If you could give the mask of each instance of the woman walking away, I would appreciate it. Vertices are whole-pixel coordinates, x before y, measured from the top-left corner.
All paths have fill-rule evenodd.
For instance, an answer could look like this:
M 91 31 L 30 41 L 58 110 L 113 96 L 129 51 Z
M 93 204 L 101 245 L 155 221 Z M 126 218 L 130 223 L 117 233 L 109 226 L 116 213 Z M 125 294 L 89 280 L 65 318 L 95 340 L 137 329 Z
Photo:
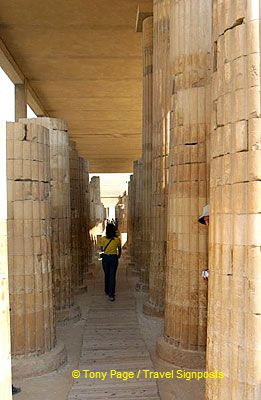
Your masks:
M 120 239 L 116 235 L 116 229 L 114 224 L 109 223 L 106 228 L 106 236 L 102 238 L 102 243 L 101 251 L 103 252 L 102 261 L 103 268 L 105 277 L 105 292 L 109 297 L 109 301 L 115 301 L 116 274 L 118 265 L 118 261 L 121 256 L 121 243 Z

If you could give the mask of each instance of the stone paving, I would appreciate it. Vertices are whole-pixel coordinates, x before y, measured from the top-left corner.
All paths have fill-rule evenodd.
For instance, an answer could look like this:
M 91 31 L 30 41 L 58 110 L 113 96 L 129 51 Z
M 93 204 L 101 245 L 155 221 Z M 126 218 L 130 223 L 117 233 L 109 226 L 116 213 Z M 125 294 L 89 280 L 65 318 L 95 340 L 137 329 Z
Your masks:
M 156 381 L 152 379 L 146 379 L 143 370 L 154 370 L 150 355 L 141 334 L 135 308 L 135 300 L 133 292 L 127 283 L 125 266 L 120 265 L 118 271 L 116 301 L 111 303 L 103 292 L 103 276 L 100 268 L 95 278 L 90 308 L 87 317 L 80 360 L 78 369 L 82 375 L 74 381 L 68 400 L 81 400 L 85 399 L 98 400 L 116 399 L 121 400 L 148 399 L 153 400 L 160 399 Z M 127 380 L 121 379 L 124 372 L 134 373 L 134 377 Z M 95 374 L 99 372 L 107 373 L 106 379 L 102 380 Z M 118 378 L 110 375 L 113 369 L 119 372 Z M 95 378 L 90 378 L 88 373 L 82 370 L 89 370 Z

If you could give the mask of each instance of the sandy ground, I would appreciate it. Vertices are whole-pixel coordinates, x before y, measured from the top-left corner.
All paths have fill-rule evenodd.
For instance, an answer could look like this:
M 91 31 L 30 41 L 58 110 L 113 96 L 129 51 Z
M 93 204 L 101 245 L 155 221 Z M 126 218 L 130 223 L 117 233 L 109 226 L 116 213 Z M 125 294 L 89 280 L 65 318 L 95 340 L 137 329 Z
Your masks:
M 58 341 L 64 342 L 66 346 L 68 355 L 68 362 L 57 371 L 39 377 L 35 377 L 13 382 L 17 386 L 21 387 L 22 392 L 13 397 L 18 400 L 67 400 L 73 382 L 71 376 L 71 370 L 77 369 L 79 361 L 82 343 L 84 329 L 91 299 L 92 285 L 91 281 L 87 293 L 76 296 L 76 304 L 80 305 L 82 316 L 81 320 L 75 323 L 69 323 L 57 326 L 57 335 Z M 141 332 L 151 356 L 156 371 L 169 371 L 178 368 L 159 359 L 155 352 L 155 345 L 157 338 L 163 333 L 163 319 L 147 317 L 142 313 L 142 307 L 143 303 L 146 299 L 146 295 L 134 291 L 136 280 L 134 276 L 128 274 L 128 282 L 135 294 L 136 299 L 137 311 Z M 160 395 L 162 400 L 204 400 L 204 384 L 202 381 L 168 380 L 159 380 L 158 384 Z

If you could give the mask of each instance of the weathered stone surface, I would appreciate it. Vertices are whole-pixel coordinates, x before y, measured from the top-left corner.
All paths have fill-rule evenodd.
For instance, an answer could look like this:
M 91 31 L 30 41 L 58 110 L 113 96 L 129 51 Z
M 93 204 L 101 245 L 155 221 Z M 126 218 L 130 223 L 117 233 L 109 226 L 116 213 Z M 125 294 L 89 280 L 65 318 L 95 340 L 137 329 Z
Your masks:
M 33 359 L 41 361 L 41 357 L 50 359 L 49 368 L 56 368 L 65 361 L 66 357 L 64 346 L 56 348 L 55 322 L 53 298 L 53 288 L 51 242 L 51 213 L 50 190 L 50 150 L 49 133 L 46 128 L 31 124 L 27 125 L 20 123 L 7 123 L 7 165 L 8 187 L 8 259 L 11 315 L 11 333 L 13 361 L 13 376 L 26 376 L 38 374 L 39 370 L 34 367 Z
M 57 321 L 64 321 L 75 316 L 76 309 L 72 310 L 74 302 L 72 288 L 71 251 L 71 216 L 70 193 L 70 177 L 69 154 L 69 137 L 67 125 L 65 121 L 57 119 L 45 118 L 21 119 L 20 121 L 26 124 L 35 124 L 47 128 L 49 132 L 50 148 L 50 184 L 51 222 L 52 236 L 51 240 L 53 277 L 53 288 L 55 303 L 56 317 Z M 80 315 L 78 310 L 78 316 Z
M 167 206 L 168 184 L 168 165 L 169 143 L 169 69 L 169 12 L 170 0 L 161 0 L 159 1 L 154 1 L 153 16 L 153 90 L 153 112 L 152 145 L 152 197 L 151 220 L 151 252 L 149 278 L 149 300 L 144 307 L 144 313 L 156 316 L 163 316 L 165 299 L 165 281 L 166 259 L 167 229 Z
M 261 395 L 260 378 L 261 374 L 260 351 L 261 336 L 260 281 L 261 277 L 260 240 L 260 220 L 261 200 L 259 188 L 260 184 L 261 146 L 260 111 L 260 1 L 238 2 L 213 1 L 213 41 L 217 43 L 216 63 L 213 77 L 212 108 L 211 156 L 210 201 L 211 206 L 210 225 L 209 266 L 210 271 L 209 286 L 207 370 L 220 370 L 224 372 L 224 379 L 213 382 L 207 381 L 206 398 L 211 399 L 223 398 L 257 400 Z
M 8 267 L 8 253 L 7 222 L 7 195 L 6 172 L 6 135 L 2 134 L 0 138 L 0 175 L 1 197 L 0 220 L 0 296 L 1 300 L 0 305 L 0 340 L 1 344 L 0 349 L 1 371 L 0 378 L 0 398 L 8 400 L 12 400 L 11 387 L 11 358 L 10 354 L 11 350 L 10 335 L 10 324 L 9 301 Z
M 188 2 L 184 1 L 172 2 L 170 14 L 170 65 L 172 86 L 170 136 L 168 213 L 168 248 L 166 282 L 166 298 L 164 339 L 158 341 L 158 352 L 161 357 L 177 365 L 181 363 L 188 368 L 192 366 L 204 367 L 204 355 L 196 353 L 205 351 L 206 344 L 207 283 L 201 278 L 201 271 L 207 268 L 207 228 L 201 226 L 198 222 L 198 218 L 202 211 L 203 206 L 207 204 L 207 166 L 206 145 L 207 133 L 210 128 L 209 95 L 210 71 L 211 33 L 211 2 L 202 1 L 196 2 Z M 200 22 L 202 17 L 196 10 L 204 8 L 204 28 Z M 185 10 L 182 20 L 179 12 Z M 188 355 L 182 355 L 182 351 L 189 351 Z M 188 40 L 183 47 L 184 38 Z M 172 345 L 175 349 L 171 350 Z

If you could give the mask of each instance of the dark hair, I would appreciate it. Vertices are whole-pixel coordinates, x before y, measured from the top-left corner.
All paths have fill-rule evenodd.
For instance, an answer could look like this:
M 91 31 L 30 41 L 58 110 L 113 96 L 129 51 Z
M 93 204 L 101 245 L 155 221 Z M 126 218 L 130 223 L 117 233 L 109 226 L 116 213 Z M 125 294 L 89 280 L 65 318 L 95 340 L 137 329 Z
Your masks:
M 114 224 L 110 223 L 108 225 L 107 223 L 106 230 L 106 237 L 109 239 L 114 239 L 112 238 L 116 237 L 116 229 Z

